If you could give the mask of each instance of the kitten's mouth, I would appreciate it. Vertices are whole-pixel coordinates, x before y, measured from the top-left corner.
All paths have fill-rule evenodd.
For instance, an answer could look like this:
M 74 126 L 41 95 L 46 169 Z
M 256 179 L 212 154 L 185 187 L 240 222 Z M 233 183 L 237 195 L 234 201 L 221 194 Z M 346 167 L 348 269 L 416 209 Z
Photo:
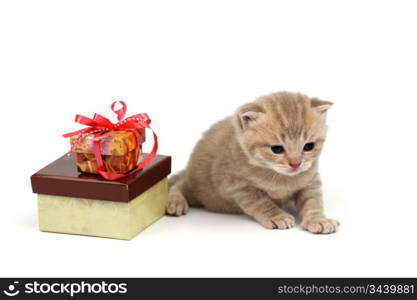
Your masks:
M 299 168 L 290 168 L 285 170 L 284 172 L 286 175 L 290 175 L 291 176 L 296 175 L 303 172 L 304 171 L 306 171 L 302 168 L 298 167 Z
M 301 166 L 296 168 L 286 168 L 274 169 L 279 173 L 280 173 L 284 175 L 290 176 L 294 176 L 299 174 L 307 170 L 306 166 L 304 165 Z
M 304 163 L 299 166 L 300 167 L 294 168 L 287 166 L 285 166 L 273 164 L 269 164 L 269 167 L 279 174 L 287 176 L 293 176 L 297 175 L 306 171 L 310 168 L 310 164 L 308 163 Z

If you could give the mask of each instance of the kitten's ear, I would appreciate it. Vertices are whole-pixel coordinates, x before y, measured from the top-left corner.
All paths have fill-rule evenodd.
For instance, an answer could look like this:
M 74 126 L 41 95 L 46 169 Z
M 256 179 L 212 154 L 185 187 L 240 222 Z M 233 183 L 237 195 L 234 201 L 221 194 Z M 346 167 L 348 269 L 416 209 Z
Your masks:
M 311 107 L 316 109 L 317 110 L 321 113 L 325 113 L 333 104 L 332 102 L 318 99 L 319 98 L 312 98 L 311 101 Z
M 237 120 L 237 122 L 240 128 L 244 130 L 245 129 L 249 128 L 256 124 L 257 119 L 265 112 L 258 106 L 257 106 L 249 104 L 244 106 L 239 109 L 238 110 L 236 114 Z
M 243 128 L 249 127 L 255 124 L 256 120 L 258 119 L 260 114 L 259 112 L 247 111 L 248 112 L 241 113 L 239 117 Z

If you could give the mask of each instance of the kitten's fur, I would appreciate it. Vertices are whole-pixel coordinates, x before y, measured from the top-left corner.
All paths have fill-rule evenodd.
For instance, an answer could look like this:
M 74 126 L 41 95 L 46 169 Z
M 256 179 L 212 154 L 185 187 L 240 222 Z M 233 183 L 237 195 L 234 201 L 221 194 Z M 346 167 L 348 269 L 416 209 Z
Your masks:
M 171 177 L 167 213 L 178 216 L 186 213 L 189 205 L 202 206 L 211 211 L 226 213 L 244 213 L 251 216 L 266 228 L 288 229 L 294 226 L 295 218 L 289 213 L 283 210 L 281 206 L 292 200 L 302 220 L 301 227 L 313 233 L 331 233 L 336 232 L 339 222 L 325 217 L 323 211 L 321 186 L 317 161 L 325 140 L 327 128 L 325 121 L 326 112 L 332 103 L 296 93 L 280 92 L 260 97 L 255 101 L 242 106 L 236 111 L 235 115 L 227 118 L 213 125 L 196 145 L 186 169 Z M 281 155 L 272 152 L 270 145 L 282 145 L 285 150 Z M 314 142 L 316 146 L 310 151 L 303 151 L 304 144 Z M 288 163 L 302 163 L 295 171 Z

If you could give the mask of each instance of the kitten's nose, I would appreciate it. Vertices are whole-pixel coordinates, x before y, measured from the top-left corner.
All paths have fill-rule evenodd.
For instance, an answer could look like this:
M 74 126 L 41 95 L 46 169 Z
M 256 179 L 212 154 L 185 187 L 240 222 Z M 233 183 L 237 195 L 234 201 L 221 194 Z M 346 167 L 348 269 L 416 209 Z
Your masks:
M 301 161 L 297 161 L 299 160 L 295 161 L 289 161 L 289 165 L 293 168 L 296 169 L 301 165 Z

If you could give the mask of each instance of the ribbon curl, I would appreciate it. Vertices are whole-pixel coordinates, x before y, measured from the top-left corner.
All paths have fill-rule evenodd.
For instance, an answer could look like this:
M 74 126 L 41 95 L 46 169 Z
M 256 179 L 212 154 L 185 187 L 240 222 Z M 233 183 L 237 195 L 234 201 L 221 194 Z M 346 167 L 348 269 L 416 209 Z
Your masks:
M 77 114 L 75 118 L 75 122 L 90 127 L 62 135 L 66 138 L 79 135 L 95 134 L 93 140 L 93 150 L 96 160 L 98 173 L 108 180 L 116 180 L 132 174 L 147 166 L 153 159 L 156 155 L 158 147 L 158 140 L 156 134 L 150 126 L 151 120 L 146 113 L 137 114 L 124 119 L 126 112 L 127 105 L 122 101 L 114 101 L 111 106 L 112 111 L 117 115 L 118 121 L 117 123 L 113 123 L 108 119 L 99 114 L 94 114 L 93 119 Z M 102 159 L 102 153 L 100 147 L 100 138 L 103 133 L 110 131 L 121 131 L 123 130 L 132 131 L 135 135 L 139 147 L 139 139 L 137 131 L 133 129 L 145 129 L 147 128 L 152 131 L 154 139 L 154 144 L 152 150 L 144 160 L 134 169 L 125 174 L 122 174 L 107 172 Z M 119 102 L 123 107 L 115 111 L 115 105 Z

